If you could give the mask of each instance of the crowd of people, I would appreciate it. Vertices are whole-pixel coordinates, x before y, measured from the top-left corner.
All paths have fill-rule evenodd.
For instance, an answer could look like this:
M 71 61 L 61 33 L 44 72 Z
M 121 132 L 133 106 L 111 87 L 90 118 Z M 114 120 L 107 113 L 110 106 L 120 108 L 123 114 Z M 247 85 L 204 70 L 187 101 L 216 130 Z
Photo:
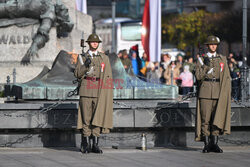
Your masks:
M 185 56 L 179 53 L 176 57 L 172 57 L 167 53 L 161 55 L 161 62 L 153 62 L 149 61 L 148 55 L 144 52 L 141 58 L 140 58 L 138 53 L 135 50 L 131 49 L 129 51 L 125 50 L 119 51 L 118 56 L 120 58 L 123 65 L 126 71 L 131 74 L 135 75 L 141 79 L 148 82 L 159 83 L 169 85 L 175 85 L 179 87 L 179 94 L 183 95 L 187 95 L 189 92 L 193 92 L 196 85 L 196 80 L 194 75 L 197 58 L 201 55 L 197 54 L 196 56 Z M 232 80 L 232 100 L 238 101 L 240 97 L 240 66 L 243 64 L 239 56 L 235 56 L 232 52 L 227 56 L 229 68 Z
M 135 75 L 141 79 L 148 82 L 159 83 L 169 85 L 176 85 L 180 87 L 180 94 L 186 95 L 193 90 L 194 81 L 194 77 L 193 73 L 195 68 L 195 65 L 192 57 L 185 57 L 179 53 L 176 58 L 176 59 L 172 57 L 168 54 L 161 54 L 161 62 L 153 62 L 149 61 L 148 55 L 144 52 L 141 58 L 139 56 L 134 50 L 126 51 L 128 50 L 122 50 L 118 53 L 118 57 L 122 60 L 121 61 L 127 73 L 131 73 Z

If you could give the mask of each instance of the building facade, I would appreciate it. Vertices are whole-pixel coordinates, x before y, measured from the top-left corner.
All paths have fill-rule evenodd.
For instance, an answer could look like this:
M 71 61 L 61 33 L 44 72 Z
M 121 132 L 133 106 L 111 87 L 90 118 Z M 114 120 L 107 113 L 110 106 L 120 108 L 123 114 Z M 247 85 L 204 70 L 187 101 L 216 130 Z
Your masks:
M 173 13 L 178 13 L 187 12 L 187 13 L 199 10 L 203 10 L 214 13 L 215 12 L 228 11 L 241 10 L 242 8 L 242 0 L 162 0 L 162 13 L 163 15 L 167 15 Z M 128 17 L 136 19 L 141 19 L 143 12 L 144 8 L 145 0 L 115 0 L 116 2 L 116 16 L 119 17 Z M 110 18 L 112 15 L 112 0 L 87 0 L 87 2 L 88 14 L 92 16 L 94 21 L 105 18 Z M 248 1 L 248 5 L 250 8 L 250 1 Z

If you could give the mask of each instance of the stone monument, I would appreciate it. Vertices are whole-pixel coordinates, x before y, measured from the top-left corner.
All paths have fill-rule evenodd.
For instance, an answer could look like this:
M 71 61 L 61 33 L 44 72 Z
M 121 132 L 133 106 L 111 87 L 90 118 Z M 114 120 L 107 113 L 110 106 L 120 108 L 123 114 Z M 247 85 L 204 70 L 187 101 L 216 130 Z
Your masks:
M 80 98 L 77 96 L 75 91 L 78 83 L 72 84 L 76 79 L 73 73 L 76 63 L 78 55 L 76 54 L 70 54 L 67 52 L 62 50 L 57 56 L 53 64 L 51 69 L 45 67 L 41 73 L 33 79 L 28 82 L 20 84 L 13 84 L 9 95 L 18 98 L 16 99 L 31 100 L 40 100 L 44 101 L 49 100 L 76 100 Z M 118 99 L 122 100 L 127 99 L 131 100 L 146 99 L 177 99 L 178 95 L 178 87 L 173 85 L 166 85 L 160 84 L 156 82 L 145 82 L 133 75 L 128 74 L 125 70 L 120 60 L 115 53 L 108 54 L 112 69 L 113 82 L 114 88 L 114 99 Z M 97 86 L 96 84 L 91 86 Z
M 21 83 L 26 82 L 32 79 L 40 73 L 45 65 L 51 68 L 53 62 L 60 50 L 65 50 L 69 52 L 73 52 L 80 53 L 82 48 L 80 46 L 79 42 L 82 37 L 83 31 L 85 39 L 92 31 L 92 19 L 91 17 L 76 10 L 75 4 L 70 1 L 66 0 L 0 0 L 0 69 L 1 73 L 0 78 L 0 84 L 6 83 L 6 77 L 10 76 L 12 82 L 13 69 L 16 68 L 16 82 Z M 26 5 L 31 5 L 34 9 L 34 13 L 27 15 L 26 10 L 28 6 Z M 39 18 L 45 18 L 43 19 L 37 19 Z M 40 9 L 38 13 L 38 9 Z

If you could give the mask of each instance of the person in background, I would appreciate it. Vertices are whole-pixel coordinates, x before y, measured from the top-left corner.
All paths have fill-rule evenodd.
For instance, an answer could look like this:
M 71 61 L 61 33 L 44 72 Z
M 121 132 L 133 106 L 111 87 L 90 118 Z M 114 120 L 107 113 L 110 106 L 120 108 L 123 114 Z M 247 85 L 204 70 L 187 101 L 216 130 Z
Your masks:
M 132 46 L 129 51 L 129 56 L 131 60 L 132 64 L 133 71 L 134 75 L 138 77 L 140 79 L 146 81 L 146 80 L 145 76 L 144 78 L 140 71 L 142 66 L 141 57 L 140 59 L 138 45 L 139 44 Z
M 177 63 L 176 61 L 172 61 L 164 73 L 164 77 L 166 81 L 167 86 L 168 85 L 177 85 L 177 79 L 179 79 L 180 71 L 179 67 L 176 65 Z
M 147 66 L 147 72 L 146 76 L 147 78 L 147 82 L 158 83 L 159 83 L 159 74 L 158 76 L 157 71 L 158 67 L 156 70 L 155 64 L 153 62 L 149 62 Z
M 141 67 L 140 71 L 143 77 L 147 77 L 147 67 L 149 63 L 149 57 L 148 56 L 144 51 L 141 59 L 141 63 L 142 67 Z
M 135 51 L 132 51 L 131 59 L 133 71 L 134 73 L 134 75 L 139 76 L 139 68 L 141 67 L 138 66 L 137 55 Z
M 171 58 L 169 54 L 163 54 L 161 58 L 160 66 L 164 69 L 167 69 L 169 64 L 171 63 Z
M 162 83 L 160 82 L 160 78 L 162 75 L 162 71 L 160 67 L 159 66 L 159 62 L 154 62 L 155 69 L 155 73 L 156 73 L 158 79 L 158 83 Z
M 241 50 L 238 54 L 234 54 L 233 57 L 237 62 L 243 61 L 243 54 Z
M 126 72 L 129 72 L 129 68 L 130 70 L 132 66 L 132 63 L 128 56 L 127 50 L 123 50 L 122 55 L 121 61 L 123 65 Z
M 117 57 L 121 59 L 123 55 L 123 53 L 122 55 L 123 50 L 120 50 L 117 55 Z
M 184 63 L 182 54 L 179 53 L 177 56 L 177 63 L 176 64 L 180 71 L 181 72 L 183 72 L 183 65 Z
M 181 73 L 179 78 L 183 81 L 181 83 L 182 94 L 185 95 L 189 93 L 189 91 L 190 93 L 193 86 L 193 74 L 191 73 L 189 68 L 191 67 L 189 65 L 185 65 L 184 68 L 184 72 Z
M 231 62 L 233 63 L 233 66 L 238 66 L 238 62 L 235 60 L 234 55 L 233 53 L 229 53 L 229 55 L 227 59 L 228 63 Z
M 200 57 L 201 57 L 199 53 L 197 53 L 193 58 L 193 62 L 195 65 L 196 66 L 197 61 L 199 58 Z
M 168 54 L 162 54 L 161 58 L 160 67 L 161 75 L 160 79 L 161 83 L 164 83 L 165 85 L 166 81 L 166 80 L 164 76 L 165 71 L 167 70 L 169 65 L 171 61 L 170 55 Z
M 232 79 L 232 91 L 231 95 L 232 97 L 232 101 L 237 101 L 239 100 L 240 90 L 240 71 L 233 62 L 229 62 L 228 64 L 229 64 L 230 75 Z
M 196 61 L 200 56 L 200 54 L 198 52 L 195 57 Z
M 184 68 L 187 64 L 189 67 L 189 71 L 192 73 L 194 73 L 195 65 L 193 61 L 193 57 L 189 56 L 188 58 L 187 56 L 187 63 L 186 61 L 183 65 Z

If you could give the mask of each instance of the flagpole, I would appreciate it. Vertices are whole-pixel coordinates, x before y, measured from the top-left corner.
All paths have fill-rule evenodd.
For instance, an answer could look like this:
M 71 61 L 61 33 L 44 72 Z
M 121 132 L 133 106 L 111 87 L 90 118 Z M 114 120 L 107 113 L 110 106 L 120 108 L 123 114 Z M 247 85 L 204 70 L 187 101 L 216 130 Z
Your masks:
M 243 46 L 242 51 L 243 49 L 243 63 L 241 71 L 241 98 L 242 102 L 243 102 L 247 101 L 248 91 L 250 90 L 247 90 L 247 79 L 248 75 L 247 60 L 247 0 L 243 0 L 242 2 L 243 18 L 242 40 Z
M 112 0 L 112 45 L 111 52 L 114 53 L 112 52 L 116 53 L 116 49 L 115 42 L 116 42 L 115 35 L 115 22 L 116 12 L 115 14 L 116 10 L 116 0 Z

